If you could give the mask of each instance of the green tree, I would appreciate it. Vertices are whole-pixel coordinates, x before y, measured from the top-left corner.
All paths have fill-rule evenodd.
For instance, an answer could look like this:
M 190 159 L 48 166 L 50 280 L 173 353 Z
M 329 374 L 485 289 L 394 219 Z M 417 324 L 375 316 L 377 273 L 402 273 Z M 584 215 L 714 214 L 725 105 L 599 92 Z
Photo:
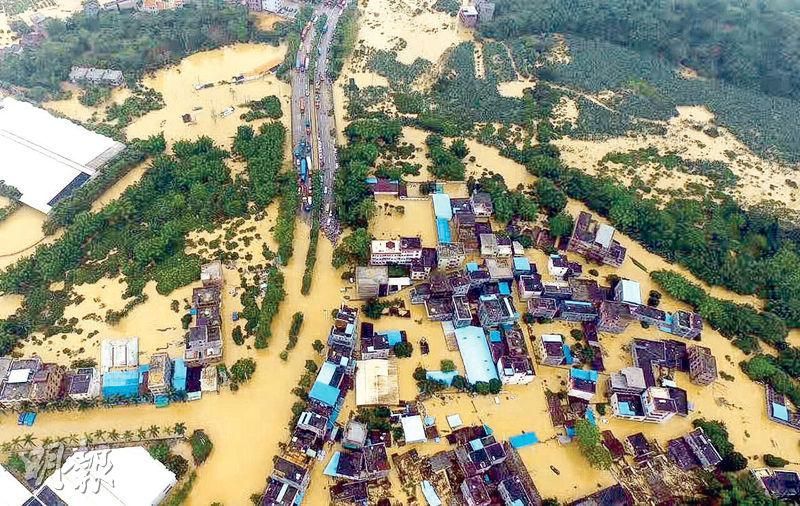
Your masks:
M 540 178 L 533 187 L 540 205 L 550 216 L 560 213 L 565 207 L 567 203 L 567 197 L 550 179 Z
M 235 344 L 240 345 L 244 344 L 245 339 L 242 331 L 241 326 L 238 325 L 233 329 L 232 334 L 232 338 Z
M 612 457 L 608 449 L 602 443 L 599 429 L 592 423 L 584 419 L 580 419 L 575 422 L 575 427 L 576 437 L 582 453 L 592 467 L 599 469 L 610 469 L 612 462 Z
M 456 366 L 454 362 L 452 360 L 448 359 L 442 359 L 440 362 L 440 367 L 441 371 L 447 373 L 452 372 L 456 370 Z
M 163 463 L 167 469 L 174 473 L 177 479 L 179 480 L 187 473 L 189 468 L 189 464 L 187 460 L 183 457 L 179 455 L 175 454 L 170 454 Z
M 413 347 L 411 343 L 407 341 L 402 341 L 394 345 L 393 350 L 396 357 L 401 358 L 407 358 L 411 356 L 413 352 Z
M 763 457 L 764 464 L 768 466 L 768 467 L 779 468 L 785 467 L 789 462 L 789 461 L 781 457 L 770 454 L 764 454 Z
M 574 225 L 573 219 L 571 215 L 565 212 L 560 212 L 552 216 L 548 220 L 548 227 L 551 234 L 555 237 L 565 237 L 571 235 Z
M 233 381 L 240 384 L 249 381 L 252 377 L 256 369 L 256 364 L 254 360 L 250 358 L 240 358 L 230 368 L 232 382 Z
M 315 352 L 320 353 L 324 350 L 325 345 L 324 344 L 321 340 L 317 339 L 312 344 L 312 348 L 313 348 Z
M 349 235 L 343 238 L 341 243 L 334 250 L 332 256 L 332 264 L 334 268 L 340 268 L 346 265 L 365 265 L 369 259 L 372 237 L 366 229 L 362 228 L 358 228 Z

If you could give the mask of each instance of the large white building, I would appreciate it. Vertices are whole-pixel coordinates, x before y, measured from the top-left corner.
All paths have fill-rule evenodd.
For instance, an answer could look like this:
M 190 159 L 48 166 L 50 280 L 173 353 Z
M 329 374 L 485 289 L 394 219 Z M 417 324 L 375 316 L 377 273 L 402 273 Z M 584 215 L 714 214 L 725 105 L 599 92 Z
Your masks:
M 25 204 L 44 213 L 48 213 L 56 202 L 66 197 L 93 177 L 99 169 L 121 152 L 125 146 L 117 141 L 88 130 L 68 120 L 56 117 L 45 110 L 10 97 L 5 97 L 0 102 L 0 180 L 18 189 L 21 193 L 20 201 Z

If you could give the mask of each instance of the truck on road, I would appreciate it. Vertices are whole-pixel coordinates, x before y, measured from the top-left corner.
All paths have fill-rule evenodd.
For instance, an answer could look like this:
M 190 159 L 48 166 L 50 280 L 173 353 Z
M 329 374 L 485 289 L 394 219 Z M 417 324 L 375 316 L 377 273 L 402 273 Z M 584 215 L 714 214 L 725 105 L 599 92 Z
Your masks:
M 306 100 L 305 97 L 300 97 L 299 104 L 301 113 L 305 113 L 306 104 Z

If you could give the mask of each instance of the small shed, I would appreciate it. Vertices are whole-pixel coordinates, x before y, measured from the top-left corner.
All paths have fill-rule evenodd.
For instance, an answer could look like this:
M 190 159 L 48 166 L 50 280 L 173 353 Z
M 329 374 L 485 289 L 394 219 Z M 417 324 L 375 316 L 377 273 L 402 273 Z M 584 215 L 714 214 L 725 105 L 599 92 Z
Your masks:
M 424 424 L 421 416 L 417 415 L 412 416 L 401 417 L 401 423 L 404 435 L 404 438 L 407 444 L 423 442 L 427 440 L 425 433 Z

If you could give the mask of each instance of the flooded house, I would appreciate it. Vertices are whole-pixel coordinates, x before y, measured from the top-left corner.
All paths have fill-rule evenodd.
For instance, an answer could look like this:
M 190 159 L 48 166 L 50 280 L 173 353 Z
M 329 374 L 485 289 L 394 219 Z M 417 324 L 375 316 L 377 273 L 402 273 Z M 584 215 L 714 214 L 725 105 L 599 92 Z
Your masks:
M 694 339 L 700 336 L 703 328 L 703 319 L 698 313 L 681 310 L 679 310 L 672 313 L 671 332 L 672 334 L 689 339 Z
M 568 396 L 587 401 L 591 401 L 594 397 L 597 391 L 598 371 L 590 371 L 572 368 L 570 371 L 570 376 L 568 386 Z
M 466 259 L 466 255 L 463 244 L 458 243 L 452 243 L 448 244 L 441 244 L 437 245 L 436 252 L 437 266 L 439 270 L 453 270 L 461 268 Z
M 530 315 L 535 318 L 553 319 L 558 311 L 557 303 L 556 299 L 545 297 L 533 296 L 527 302 L 527 310 Z
M 471 194 L 469 201 L 471 209 L 476 218 L 487 220 L 493 215 L 494 209 L 492 199 L 490 194 L 485 192 L 476 191 Z
M 367 299 L 379 297 L 381 294 L 381 287 L 387 285 L 389 281 L 388 266 L 384 265 L 378 266 L 357 266 L 355 269 L 355 275 L 356 295 L 358 299 Z
M 521 300 L 526 301 L 532 298 L 532 297 L 541 295 L 543 291 L 543 286 L 540 275 L 536 273 L 531 273 L 533 274 L 519 276 L 516 283 L 518 295 Z
M 588 322 L 595 321 L 598 315 L 597 311 L 593 303 L 573 300 L 561 300 L 558 304 L 558 310 L 557 319 L 558 319 L 570 322 Z
M 598 307 L 597 330 L 602 332 L 617 333 L 621 333 L 625 331 L 630 323 L 634 321 L 630 306 L 624 303 L 613 301 L 602 301 Z
M 698 468 L 710 470 L 717 466 L 723 460 L 711 441 L 701 428 L 698 427 L 684 436 L 669 440 L 667 444 L 667 449 L 668 457 L 680 468 L 686 471 Z
M 419 281 L 427 279 L 430 275 L 431 271 L 438 266 L 437 248 L 422 248 L 422 255 L 420 260 L 412 261 L 409 271 L 410 273 L 410 279 L 413 281 Z
M 173 366 L 172 361 L 167 353 L 162 352 L 152 354 L 149 366 L 148 381 L 147 385 L 150 392 L 155 396 L 163 396 L 168 394 L 171 389 Z
M 478 301 L 478 317 L 482 326 L 489 327 L 515 323 L 519 318 L 519 314 L 516 310 L 512 297 L 508 295 L 494 295 L 490 296 L 481 296 Z
M 781 469 L 759 468 L 750 471 L 767 494 L 773 498 L 786 501 L 796 501 L 800 496 L 800 472 Z
M 421 260 L 422 256 L 422 246 L 420 238 L 416 237 L 401 237 L 397 240 L 377 241 L 379 240 L 372 241 L 370 251 L 370 265 L 386 265 L 390 264 L 403 265 L 410 265 L 415 261 Z
M 121 86 L 125 82 L 124 77 L 122 72 L 118 70 L 106 69 L 101 69 L 89 67 L 82 67 L 74 66 L 70 71 L 68 78 L 71 83 L 82 84 L 87 83 L 93 85 L 101 85 L 113 87 Z
M 687 351 L 690 380 L 697 385 L 706 386 L 714 382 L 717 378 L 717 369 L 716 360 L 710 348 L 701 346 L 688 346 Z
M 582 272 L 582 267 L 578 262 L 569 261 L 566 255 L 554 254 L 548 256 L 548 272 L 553 277 L 562 280 L 566 280 L 575 277 L 580 276 Z
M 48 402 L 59 398 L 65 373 L 64 367 L 53 363 L 45 363 L 38 357 L 10 359 L 2 359 L 3 363 L 0 363 L 0 373 L 4 373 L 0 380 L 0 406 L 7 408 L 13 408 L 23 403 L 39 403 Z
M 66 389 L 66 394 L 72 399 L 77 401 L 90 399 L 99 397 L 101 392 L 101 378 L 98 370 L 94 367 L 86 367 L 67 372 Z
M 564 339 L 562 335 L 554 334 L 542 334 L 537 341 L 539 359 L 542 364 L 555 366 L 565 364 L 567 359 L 564 347 Z
M 621 267 L 626 255 L 626 249 L 618 241 L 614 240 L 615 228 L 609 225 L 598 223 L 589 212 L 580 212 L 572 233 L 567 244 L 567 250 L 582 255 L 592 261 L 609 265 L 615 267 Z

